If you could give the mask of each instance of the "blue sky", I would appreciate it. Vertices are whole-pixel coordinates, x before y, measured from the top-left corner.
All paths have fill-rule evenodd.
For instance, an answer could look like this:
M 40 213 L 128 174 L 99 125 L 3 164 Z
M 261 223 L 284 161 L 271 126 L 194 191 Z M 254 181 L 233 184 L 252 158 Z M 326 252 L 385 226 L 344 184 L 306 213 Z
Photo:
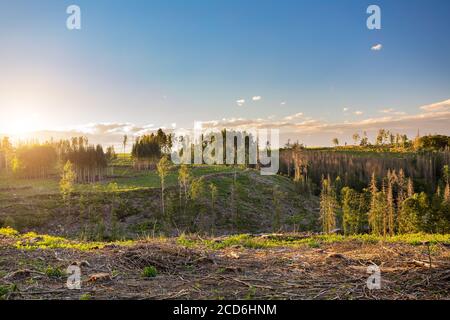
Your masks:
M 420 129 L 449 134 L 447 114 L 439 114 L 439 118 L 416 123 L 424 109 L 419 107 L 446 101 L 450 98 L 450 2 L 445 0 L 348 1 L 202 0 L 183 1 L 179 0 L 125 1 L 112 0 L 66 1 L 54 0 L 30 1 L 16 0 L 0 2 L 0 132 L 25 127 L 16 123 L 24 120 L 28 127 L 38 130 L 62 130 L 89 125 L 91 129 L 100 123 L 116 124 L 120 131 L 126 123 L 138 129 L 163 126 L 193 127 L 193 121 L 218 121 L 228 125 L 238 122 L 272 126 L 282 124 L 286 136 L 313 144 L 329 144 L 332 136 L 346 137 L 357 128 L 374 130 L 375 126 L 366 128 L 363 122 L 384 119 L 380 124 L 410 133 Z M 82 14 L 82 30 L 70 31 L 66 28 L 66 7 L 71 4 L 79 4 Z M 382 30 L 368 30 L 366 26 L 366 9 L 371 4 L 378 4 L 382 11 Z M 378 52 L 370 49 L 377 44 L 383 44 Z M 262 97 L 257 102 L 251 99 L 256 96 Z M 295 119 L 291 126 L 284 123 Z M 246 100 L 239 106 L 237 100 Z M 449 111 L 446 103 L 443 111 Z

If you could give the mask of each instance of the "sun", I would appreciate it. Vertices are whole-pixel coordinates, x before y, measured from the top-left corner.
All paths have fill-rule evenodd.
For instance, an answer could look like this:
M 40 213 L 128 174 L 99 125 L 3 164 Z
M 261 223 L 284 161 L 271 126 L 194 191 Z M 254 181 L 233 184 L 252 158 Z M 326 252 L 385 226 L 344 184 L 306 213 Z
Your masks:
M 19 95 L 16 93 L 9 96 L 0 96 L 0 134 L 5 134 L 19 138 L 20 138 L 43 128 L 42 116 L 46 115 L 45 111 L 43 99 L 40 95 L 34 94 L 25 94 Z
M 22 120 L 17 120 L 11 123 L 10 132 L 11 133 L 16 135 L 21 134 L 29 133 L 29 132 L 33 131 L 33 123 L 29 120 L 31 119 L 20 119 Z
M 27 134 L 38 130 L 38 117 L 35 115 L 21 116 L 17 116 L 13 115 L 12 117 L 8 117 L 4 123 L 0 127 L 0 132 L 6 134 L 14 136 L 19 137 L 23 136 Z

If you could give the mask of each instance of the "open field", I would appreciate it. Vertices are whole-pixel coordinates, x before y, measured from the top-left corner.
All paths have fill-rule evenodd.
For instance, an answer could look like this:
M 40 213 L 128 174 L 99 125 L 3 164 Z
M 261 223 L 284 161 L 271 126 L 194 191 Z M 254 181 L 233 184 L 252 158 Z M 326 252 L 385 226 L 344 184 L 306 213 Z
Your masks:
M 21 235 L 11 229 L 0 229 L 0 250 L 4 253 L 0 259 L 0 296 L 4 299 L 234 299 L 449 299 L 450 240 L 449 236 L 406 235 L 401 237 L 383 240 L 375 237 L 345 238 L 299 234 L 283 235 L 269 235 L 253 237 L 246 235 L 205 239 L 196 236 L 176 238 L 150 238 L 132 242 L 102 243 L 85 244 L 54 237 L 31 234 Z M 68 290 L 65 284 L 67 277 L 64 273 L 68 265 L 80 265 L 82 272 L 82 290 Z M 381 290 L 367 290 L 366 283 L 368 276 L 367 267 L 375 264 L 381 267 Z M 417 242 L 419 238 L 427 242 Z
M 135 171 L 127 161 L 126 165 L 118 166 L 114 166 L 111 174 L 104 180 L 97 183 L 83 184 L 79 184 L 75 185 L 75 190 L 79 192 L 98 191 L 106 191 L 108 184 L 113 183 L 117 183 L 119 190 L 133 190 L 155 188 L 160 188 L 160 180 L 156 170 L 146 171 Z M 56 171 L 53 178 L 40 179 L 42 178 L 30 179 L 17 177 L 12 174 L 0 173 L 0 195 L 6 196 L 12 193 L 18 196 L 26 196 L 44 194 L 59 194 L 59 184 L 60 178 Z M 233 167 L 219 166 L 199 166 L 192 166 L 192 173 L 193 177 L 208 176 L 223 174 L 233 174 L 235 169 Z M 167 178 L 167 186 L 172 187 L 178 185 L 178 172 L 174 169 L 169 174 Z M 238 168 L 237 172 L 243 171 Z

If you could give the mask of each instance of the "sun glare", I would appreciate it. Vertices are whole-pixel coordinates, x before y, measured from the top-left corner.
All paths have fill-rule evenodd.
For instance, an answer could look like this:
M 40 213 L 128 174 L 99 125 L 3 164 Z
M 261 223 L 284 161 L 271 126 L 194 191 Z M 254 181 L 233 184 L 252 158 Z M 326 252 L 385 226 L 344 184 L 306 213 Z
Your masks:
M 12 117 L 8 117 L 6 122 L 1 126 L 1 133 L 12 135 L 20 138 L 20 137 L 32 132 L 38 130 L 38 119 L 37 115 L 33 115 L 27 116 L 22 117 L 13 115 Z
M 18 97 L 16 93 L 12 94 L 9 96 L 4 96 L 0 97 L 0 134 L 7 134 L 18 138 L 22 138 L 28 134 L 43 128 L 42 115 L 45 114 L 45 100 L 41 95 L 28 92 L 24 96 Z

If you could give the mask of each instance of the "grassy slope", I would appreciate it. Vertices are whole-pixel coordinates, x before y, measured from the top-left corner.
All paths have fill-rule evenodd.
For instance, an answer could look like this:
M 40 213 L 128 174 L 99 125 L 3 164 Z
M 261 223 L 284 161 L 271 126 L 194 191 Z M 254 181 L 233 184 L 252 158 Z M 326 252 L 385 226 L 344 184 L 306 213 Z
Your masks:
M 151 188 L 160 188 L 160 180 L 156 171 L 136 171 L 129 167 L 123 167 L 119 166 L 114 168 L 113 177 L 98 183 L 75 185 L 75 191 L 81 192 L 92 191 L 105 191 L 109 183 L 117 183 L 120 190 L 131 190 Z M 59 179 L 56 175 L 52 178 L 46 179 L 23 179 L 10 174 L 0 173 L 0 195 L 5 196 L 12 193 L 19 196 L 27 196 L 43 194 L 54 194 L 59 193 Z M 193 166 L 192 173 L 194 177 L 219 173 L 233 172 L 233 167 L 217 166 Z M 168 175 L 166 183 L 168 187 L 177 185 L 178 181 L 178 172 L 174 169 Z
M 76 234 L 80 227 L 78 200 L 80 193 L 96 205 L 96 212 L 108 212 L 108 202 L 103 200 L 110 196 L 107 188 L 109 183 L 117 183 L 119 190 L 117 195 L 124 203 L 124 212 L 119 212 L 124 219 L 122 223 L 127 230 L 128 237 L 135 233 L 143 234 L 154 225 L 154 218 L 160 211 L 160 180 L 155 171 L 147 172 L 134 171 L 122 158 L 120 165 L 115 164 L 113 176 L 100 183 L 89 185 L 77 185 L 75 199 L 71 209 L 73 218 L 66 219 L 65 206 L 62 202 L 59 193 L 57 177 L 50 179 L 23 180 L 11 176 L 0 179 L 0 223 L 12 225 L 22 230 L 35 230 L 57 234 L 61 232 L 60 224 L 65 228 L 63 234 Z M 287 177 L 275 176 L 261 176 L 258 171 L 224 166 L 192 166 L 191 171 L 193 177 L 205 177 L 206 184 L 213 183 L 218 187 L 218 197 L 215 211 L 220 220 L 217 231 L 221 233 L 234 232 L 266 232 L 271 230 L 273 221 L 273 190 L 276 185 L 284 193 L 283 209 L 285 222 L 289 225 L 298 224 L 306 216 L 316 214 L 318 205 L 316 197 L 306 197 L 299 194 L 294 184 Z M 232 229 L 230 222 L 230 194 L 235 172 L 238 185 L 237 191 L 239 222 L 237 229 Z M 178 173 L 175 166 L 168 176 L 166 185 L 178 204 Z M 204 212 L 204 224 L 209 224 L 208 220 L 211 212 Z M 206 209 L 210 205 L 207 190 L 204 201 Z M 104 209 L 100 208 L 102 200 Z

